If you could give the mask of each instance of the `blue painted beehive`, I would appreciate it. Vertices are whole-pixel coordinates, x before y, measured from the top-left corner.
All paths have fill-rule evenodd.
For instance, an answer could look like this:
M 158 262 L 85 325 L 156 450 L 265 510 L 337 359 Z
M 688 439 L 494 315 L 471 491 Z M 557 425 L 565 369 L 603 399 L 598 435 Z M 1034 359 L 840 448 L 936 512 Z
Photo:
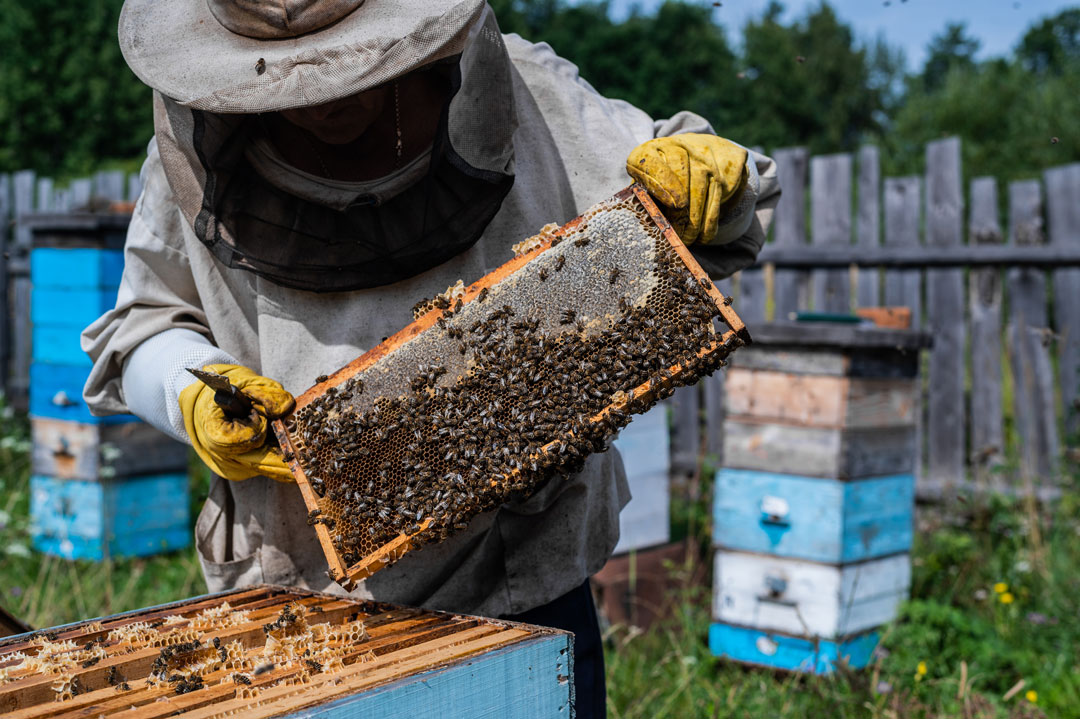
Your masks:
M 877 642 L 876 628 L 893 619 L 910 586 L 910 550 L 913 522 L 918 402 L 918 350 L 927 343 L 922 333 L 863 327 L 783 323 L 758 327 L 754 332 L 754 345 L 739 352 L 726 376 L 723 468 L 717 474 L 714 495 L 715 582 L 710 646 L 716 655 L 789 670 L 828 672 L 841 660 L 854 667 L 866 665 Z
M 189 545 L 187 448 L 131 416 L 93 417 L 81 396 L 92 364 L 79 345 L 82 330 L 114 306 L 123 269 L 123 240 L 128 218 L 116 215 L 68 214 L 25 217 L 34 237 L 31 258 L 33 345 L 29 400 L 33 444 L 32 511 L 33 545 L 40 551 L 64 557 L 100 560 L 109 556 L 142 556 Z

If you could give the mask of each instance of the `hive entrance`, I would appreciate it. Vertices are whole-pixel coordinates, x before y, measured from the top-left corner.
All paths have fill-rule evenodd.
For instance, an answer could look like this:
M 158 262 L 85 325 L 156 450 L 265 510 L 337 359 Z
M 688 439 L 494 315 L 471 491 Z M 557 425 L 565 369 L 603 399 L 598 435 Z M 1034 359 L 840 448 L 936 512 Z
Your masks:
M 740 321 L 639 187 L 632 186 L 568 224 L 523 242 L 525 253 L 468 288 L 461 287 L 420 306 L 418 321 L 298 398 L 295 414 L 276 426 L 328 558 L 332 577 L 346 586 L 394 561 L 404 552 L 464 529 L 473 516 L 515 498 L 524 498 L 553 477 L 577 471 L 590 453 L 605 450 L 607 438 L 658 399 L 716 369 L 731 351 L 749 339 Z

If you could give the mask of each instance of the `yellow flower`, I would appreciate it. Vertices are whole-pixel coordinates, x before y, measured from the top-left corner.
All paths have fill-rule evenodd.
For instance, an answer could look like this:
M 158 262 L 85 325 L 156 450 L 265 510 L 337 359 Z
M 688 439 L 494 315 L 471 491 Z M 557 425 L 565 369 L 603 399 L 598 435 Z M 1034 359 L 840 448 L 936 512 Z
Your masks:
M 1004 604 L 1010 604 L 1014 601 L 1014 597 L 1012 593 L 1007 591 L 999 595 L 999 601 Z
M 1025 695 L 1026 700 L 1030 703 L 1035 704 L 1038 700 L 1038 693 L 1034 690 L 1028 690 Z
M 995 593 L 999 594 L 1003 594 L 1008 592 L 1008 585 L 1003 582 L 998 582 L 993 585 L 993 589 Z
M 915 677 L 915 681 L 919 681 L 927 674 L 928 670 L 927 665 L 925 661 L 920 661 L 917 666 Z

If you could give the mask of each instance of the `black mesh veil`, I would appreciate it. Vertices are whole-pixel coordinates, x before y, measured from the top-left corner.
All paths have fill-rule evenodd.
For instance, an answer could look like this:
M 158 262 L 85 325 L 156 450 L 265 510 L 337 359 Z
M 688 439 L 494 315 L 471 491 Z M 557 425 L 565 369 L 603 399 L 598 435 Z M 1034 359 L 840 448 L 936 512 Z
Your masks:
M 192 207 L 184 208 L 198 237 L 224 265 L 253 272 L 283 286 L 317 292 L 345 291 L 387 285 L 424 272 L 469 249 L 478 240 L 513 184 L 513 132 L 516 126 L 511 91 L 510 62 L 493 16 L 489 10 L 473 29 L 462 55 L 439 64 L 435 69 L 446 74 L 451 92 L 440 118 L 426 173 L 414 184 L 385 200 L 362 196 L 342 210 L 287 193 L 259 175 L 244 156 L 259 124 L 254 116 L 216 114 L 184 108 L 161 97 L 174 146 L 172 154 L 162 147 L 162 157 L 172 185 L 195 179 L 202 188 L 189 193 Z M 192 167 L 176 168 L 177 149 Z M 187 170 L 174 180 L 169 168 Z M 402 75 L 417 68 L 403 68 Z

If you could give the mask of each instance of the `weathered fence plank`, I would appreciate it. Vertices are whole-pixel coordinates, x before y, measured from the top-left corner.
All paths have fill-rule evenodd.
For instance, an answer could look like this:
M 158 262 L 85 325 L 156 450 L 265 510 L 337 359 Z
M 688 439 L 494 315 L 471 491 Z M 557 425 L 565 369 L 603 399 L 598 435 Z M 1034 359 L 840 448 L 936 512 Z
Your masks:
M 754 324 L 764 322 L 766 318 L 766 288 L 763 269 L 747 269 L 737 273 L 738 283 L 738 312 L 740 316 L 752 332 Z
M 671 467 L 673 472 L 690 475 L 696 471 L 701 438 L 699 419 L 699 390 L 698 385 L 679 388 L 668 401 L 672 414 L 671 429 Z
M 71 194 L 71 208 L 74 210 L 84 210 L 90 207 L 93 196 L 94 187 L 92 178 L 81 178 L 71 182 L 69 186 L 69 190 Z
M 130 173 L 127 178 L 127 182 L 126 201 L 133 203 L 137 201 L 142 191 L 142 183 L 140 173 Z
M 1066 433 L 1070 437 L 1080 431 L 1080 408 L 1076 405 L 1080 397 L 1080 297 L 1080 267 L 1053 270 L 1054 305 L 1059 367 L 1060 395 L 1063 401 Z M 1049 244 L 1056 247 L 1080 247 L 1080 162 L 1048 170 L 1044 174 L 1046 185 Z
M 974 477 L 979 486 L 1000 489 L 1002 485 L 1000 472 L 995 471 L 1002 463 L 1004 456 L 1004 443 L 1002 401 L 1001 337 L 1002 275 L 1000 267 L 971 270 L 969 291 L 971 319 L 971 444 L 970 459 Z M 969 226 L 970 244 L 980 246 L 997 244 L 1003 241 L 998 215 L 996 179 L 984 176 L 971 182 L 971 206 Z
M 124 201 L 126 193 L 126 177 L 124 172 L 119 170 L 101 171 L 95 174 L 93 194 L 95 198 L 113 203 Z
M 726 370 L 722 369 L 701 381 L 704 416 L 704 453 L 710 457 L 715 467 L 719 467 L 722 460 L 723 436 L 724 398 L 726 379 Z
M 962 269 L 936 269 L 927 271 L 927 315 L 934 340 L 930 354 L 927 441 L 928 445 L 927 490 L 934 492 L 958 485 L 965 479 L 966 436 L 964 390 L 965 386 L 965 346 L 964 277 Z M 962 240 L 962 200 L 960 142 L 955 137 L 929 143 L 926 150 L 927 186 L 927 244 L 935 246 L 959 245 Z
M 920 245 L 919 232 L 921 213 L 921 182 L 919 177 L 887 178 L 884 183 L 885 225 L 884 242 L 886 246 L 906 247 L 916 247 Z M 885 274 L 884 303 L 890 306 L 905 306 L 911 308 L 913 328 L 919 328 L 922 323 L 921 274 L 920 270 L 888 270 Z
M 35 209 L 36 178 L 32 169 L 15 172 L 14 179 L 13 209 L 15 222 L 12 245 L 9 249 L 10 295 L 12 302 L 11 351 L 9 366 L 10 377 L 8 390 L 12 403 L 20 409 L 26 406 L 31 356 L 31 341 L 30 302 L 31 286 L 29 274 L 29 250 L 31 242 L 30 230 L 19 218 Z
M 1022 476 L 1027 480 L 1038 478 L 1044 487 L 1052 480 L 1058 456 L 1058 444 L 1052 367 L 1048 348 L 1053 337 L 1048 324 L 1046 275 L 1041 269 L 1019 268 L 1007 271 L 1010 311 L 1008 342 L 1014 382 L 1014 414 L 1019 437 Z M 1013 244 L 1025 246 L 1042 244 L 1045 240 L 1042 223 L 1041 188 L 1038 181 L 1013 182 L 1009 188 L 1010 239 Z
M 37 179 L 37 185 L 36 192 L 37 196 L 35 209 L 39 211 L 52 211 L 55 207 L 55 198 L 54 183 L 53 178 L 41 177 Z
M 816 245 L 839 246 L 850 246 L 852 221 L 851 203 L 852 185 L 852 157 L 846 153 L 812 158 L 810 163 L 811 185 L 811 212 L 812 242 Z M 849 271 L 845 269 L 817 270 L 813 272 L 815 310 L 820 312 L 849 313 L 851 308 Z
M 774 217 L 774 239 L 772 244 L 778 249 L 806 246 L 806 188 L 808 165 L 808 152 L 806 148 L 797 147 L 777 150 L 772 154 L 777 164 L 778 176 L 782 192 Z M 810 273 L 804 270 L 777 269 L 774 275 L 774 319 L 786 321 L 791 313 L 810 308 Z
M 878 148 L 871 146 L 864 146 L 859 150 L 858 195 L 858 204 L 856 226 L 857 245 L 877 248 L 880 242 L 880 166 Z M 860 268 L 857 276 L 856 305 L 860 307 L 878 306 L 880 302 L 880 291 L 879 272 L 877 268 Z

